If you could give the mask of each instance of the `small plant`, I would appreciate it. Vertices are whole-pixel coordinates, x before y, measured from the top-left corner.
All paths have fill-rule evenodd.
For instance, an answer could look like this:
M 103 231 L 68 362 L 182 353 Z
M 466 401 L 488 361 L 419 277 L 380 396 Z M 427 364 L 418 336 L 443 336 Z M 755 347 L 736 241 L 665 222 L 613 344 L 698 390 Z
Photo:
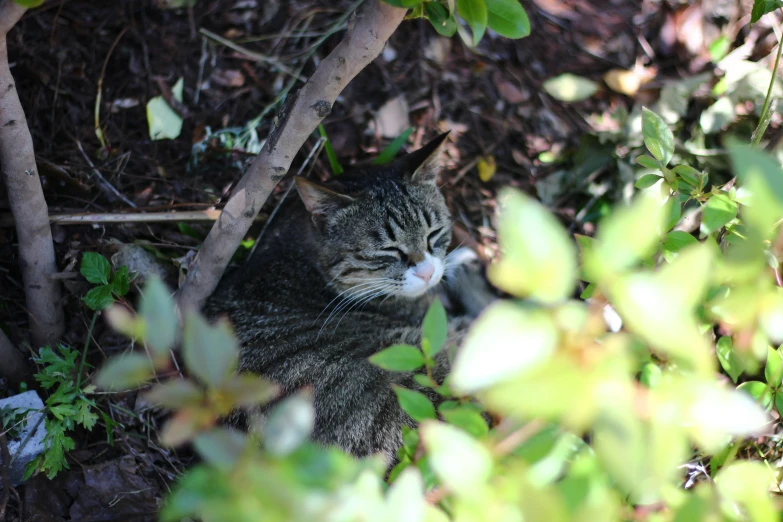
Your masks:
M 95 311 L 104 310 L 113 304 L 116 298 L 120 298 L 126 295 L 129 289 L 129 272 L 126 266 L 121 267 L 113 273 L 109 262 L 103 255 L 93 252 L 86 252 L 83 256 L 79 272 L 91 283 L 99 285 L 87 292 L 82 299 L 89 308 Z
M 79 363 L 79 352 L 67 346 L 61 345 L 57 351 L 47 346 L 40 349 L 39 355 L 32 358 L 41 370 L 33 376 L 49 394 L 45 402 L 46 419 L 45 424 L 47 433 L 44 441 L 45 451 L 34 460 L 27 465 L 24 479 L 39 471 L 45 472 L 48 478 L 52 478 L 64 468 L 69 469 L 65 456 L 67 452 L 74 449 L 76 443 L 69 435 L 78 425 L 91 431 L 100 417 L 105 425 L 108 443 L 113 443 L 113 428 L 119 425 L 98 408 L 94 400 L 87 396 L 95 390 L 95 385 L 89 385 L 82 388 L 84 370 L 91 366 L 85 362 L 84 353 Z
M 13 408 L 9 406 L 5 406 L 0 408 L 0 431 L 8 439 L 14 440 L 18 438 L 22 429 L 27 425 L 27 411 L 20 408 Z

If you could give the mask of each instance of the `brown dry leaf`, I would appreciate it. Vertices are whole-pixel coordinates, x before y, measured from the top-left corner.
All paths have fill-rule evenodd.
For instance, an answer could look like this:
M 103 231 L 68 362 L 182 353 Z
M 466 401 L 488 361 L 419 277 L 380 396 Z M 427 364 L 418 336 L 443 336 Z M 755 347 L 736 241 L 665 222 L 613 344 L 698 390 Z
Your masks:
M 491 180 L 495 173 L 497 169 L 496 161 L 494 156 L 488 156 L 479 159 L 477 165 L 480 180 L 483 182 L 487 182 Z
M 628 96 L 633 97 L 637 94 L 641 86 L 653 79 L 657 73 L 657 69 L 653 67 L 646 68 L 637 62 L 634 68 L 629 70 L 619 69 L 613 69 L 607 72 L 603 78 L 605 83 L 614 91 Z
M 498 90 L 502 97 L 510 104 L 518 104 L 530 99 L 530 92 L 524 92 L 515 85 L 508 81 L 502 81 L 497 84 Z
M 242 87 L 245 82 L 245 76 L 241 71 L 234 69 L 217 70 L 212 76 L 212 81 L 218 85 L 225 87 Z

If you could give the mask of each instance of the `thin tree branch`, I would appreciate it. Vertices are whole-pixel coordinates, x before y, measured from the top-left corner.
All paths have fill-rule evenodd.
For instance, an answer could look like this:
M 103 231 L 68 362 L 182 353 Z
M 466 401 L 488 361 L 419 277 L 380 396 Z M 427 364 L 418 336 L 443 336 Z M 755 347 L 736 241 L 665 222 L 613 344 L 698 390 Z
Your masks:
M 276 185 L 287 173 L 295 156 L 305 141 L 329 112 L 337 97 L 348 83 L 381 52 L 386 42 L 405 16 L 407 10 L 393 7 L 379 0 L 369 0 L 350 22 L 344 39 L 317 67 L 314 73 L 299 92 L 287 98 L 277 125 L 271 132 L 263 148 L 237 186 L 189 269 L 178 296 L 180 308 L 199 308 L 214 290 L 233 254 L 245 236 L 253 220 Z
M 9 66 L 6 35 L 26 10 L 11 0 L 0 0 L 0 168 L 7 190 L 10 208 L 15 217 L 19 246 L 19 258 L 33 343 L 38 346 L 53 342 L 61 336 L 64 330 L 60 283 L 49 278 L 57 269 L 46 203 L 36 165 L 32 140 Z

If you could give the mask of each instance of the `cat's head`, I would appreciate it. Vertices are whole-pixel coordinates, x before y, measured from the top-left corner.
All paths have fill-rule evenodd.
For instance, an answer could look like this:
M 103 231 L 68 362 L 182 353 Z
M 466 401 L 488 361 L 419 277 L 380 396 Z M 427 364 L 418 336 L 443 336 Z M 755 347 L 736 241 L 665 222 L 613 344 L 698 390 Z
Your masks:
M 335 178 L 323 186 L 301 178 L 296 178 L 297 187 L 302 200 L 310 213 L 320 241 L 320 264 L 332 284 L 340 289 L 349 291 L 358 301 L 386 295 L 413 297 L 422 295 L 440 282 L 446 267 L 446 250 L 451 240 L 451 223 L 447 206 L 435 182 L 440 165 L 440 150 L 448 134 L 443 134 L 419 149 L 387 165 L 355 170 Z

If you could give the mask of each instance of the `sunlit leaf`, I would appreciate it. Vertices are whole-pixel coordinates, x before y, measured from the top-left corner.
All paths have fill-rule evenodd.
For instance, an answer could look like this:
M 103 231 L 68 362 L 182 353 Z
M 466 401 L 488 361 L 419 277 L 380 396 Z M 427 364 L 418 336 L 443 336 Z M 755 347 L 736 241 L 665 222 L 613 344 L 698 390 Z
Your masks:
M 741 359 L 737 356 L 730 337 L 724 336 L 719 339 L 716 345 L 716 353 L 719 361 L 722 367 L 735 383 L 744 370 L 744 369 Z
M 426 419 L 432 419 L 436 418 L 434 407 L 428 398 L 423 394 L 417 391 L 408 389 L 401 386 L 393 385 L 393 388 L 397 396 L 401 408 L 414 420 L 419 422 Z
M 491 474 L 493 465 L 491 455 L 488 449 L 463 431 L 455 427 L 435 421 L 424 421 L 420 429 L 423 443 L 428 452 L 432 468 L 444 486 L 458 493 L 467 493 L 486 482 Z
M 467 336 L 456 358 L 450 381 L 453 389 L 461 393 L 470 393 L 485 388 L 535 367 L 548 359 L 553 353 L 557 344 L 558 334 L 551 317 L 546 312 L 530 309 L 525 309 L 510 301 L 499 301 L 490 306 L 476 321 Z
M 546 303 L 556 303 L 570 296 L 576 284 L 577 270 L 576 252 L 573 243 L 560 223 L 540 203 L 518 191 L 505 189 L 500 196 L 501 208 L 498 220 L 498 236 L 504 252 L 500 262 L 490 266 L 488 276 L 494 285 L 518 297 L 528 297 Z
M 638 179 L 634 185 L 637 189 L 644 189 L 648 188 L 652 186 L 663 178 L 661 176 L 653 174 L 647 174 Z
M 644 138 L 645 145 L 650 152 L 663 166 L 667 166 L 673 156 L 674 148 L 674 137 L 668 125 L 656 114 L 648 109 L 643 108 L 642 123 L 642 131 Z
M 477 168 L 480 180 L 485 183 L 490 181 L 494 175 L 497 169 L 496 161 L 494 156 L 490 155 L 490 156 L 480 158 L 477 164 Z
M 276 455 L 288 455 L 306 441 L 310 436 L 315 424 L 315 411 L 313 405 L 311 392 L 300 392 L 285 399 L 272 410 L 263 428 L 265 446 L 268 451 Z
M 180 135 L 182 129 L 183 121 L 182 117 L 175 111 L 171 107 L 162 96 L 156 96 L 149 100 L 147 104 L 146 109 L 149 131 L 149 135 L 152 140 L 175 139 Z
M 422 325 L 422 347 L 425 354 L 432 357 L 439 352 L 445 347 L 448 331 L 448 323 L 446 313 L 440 299 L 434 299 L 425 315 Z
M 470 27 L 473 35 L 472 41 L 472 45 L 476 46 L 482 38 L 486 29 L 488 16 L 487 7 L 484 0 L 457 0 L 457 11 L 460 17 L 464 19 Z
M 773 387 L 779 387 L 783 382 L 783 357 L 779 351 L 769 347 L 765 370 L 766 383 Z
M 568 73 L 564 73 L 556 77 L 546 80 L 542 86 L 547 93 L 558 100 L 570 103 L 581 101 L 588 99 L 597 91 L 599 87 L 597 83 L 588 79 Z
M 460 408 L 449 409 L 445 410 L 441 409 L 440 414 L 446 422 L 461 429 L 475 437 L 482 437 L 488 433 L 488 425 L 485 419 L 477 412 L 471 409 L 462 407 Z
M 653 158 L 649 156 L 645 155 L 641 155 L 636 158 L 636 162 L 641 165 L 647 168 L 655 169 L 659 169 L 660 167 L 657 161 Z
M 689 397 L 693 399 L 688 410 L 689 430 L 699 446 L 708 453 L 715 453 L 727 443 L 729 437 L 745 437 L 762 433 L 767 427 L 770 420 L 763 410 L 771 406 L 772 396 L 762 391 L 762 396 L 767 405 L 762 408 L 746 391 L 743 384 L 737 390 L 722 386 L 715 382 L 692 379 L 683 385 L 692 390 L 682 392 L 683 397 Z
M 702 234 L 708 235 L 718 230 L 737 216 L 738 210 L 738 206 L 736 202 L 730 200 L 726 194 L 716 194 L 711 197 L 703 207 L 702 214 L 702 221 L 700 229 Z
M 715 483 L 719 494 L 722 498 L 722 510 L 725 515 L 733 517 L 738 511 L 737 503 L 753 522 L 775 522 L 780 519 L 769 493 L 770 482 L 777 482 L 773 473 L 766 463 L 741 460 L 724 467 L 715 477 Z
M 698 240 L 688 233 L 683 231 L 672 231 L 666 235 L 662 243 L 662 253 L 665 259 L 670 262 L 675 258 L 679 251 L 688 246 L 698 243 Z
M 419 469 L 409 467 L 400 474 L 390 487 L 386 496 L 385 503 L 386 521 L 391 522 L 419 522 L 424 520 L 426 503 L 424 495 L 424 484 Z

